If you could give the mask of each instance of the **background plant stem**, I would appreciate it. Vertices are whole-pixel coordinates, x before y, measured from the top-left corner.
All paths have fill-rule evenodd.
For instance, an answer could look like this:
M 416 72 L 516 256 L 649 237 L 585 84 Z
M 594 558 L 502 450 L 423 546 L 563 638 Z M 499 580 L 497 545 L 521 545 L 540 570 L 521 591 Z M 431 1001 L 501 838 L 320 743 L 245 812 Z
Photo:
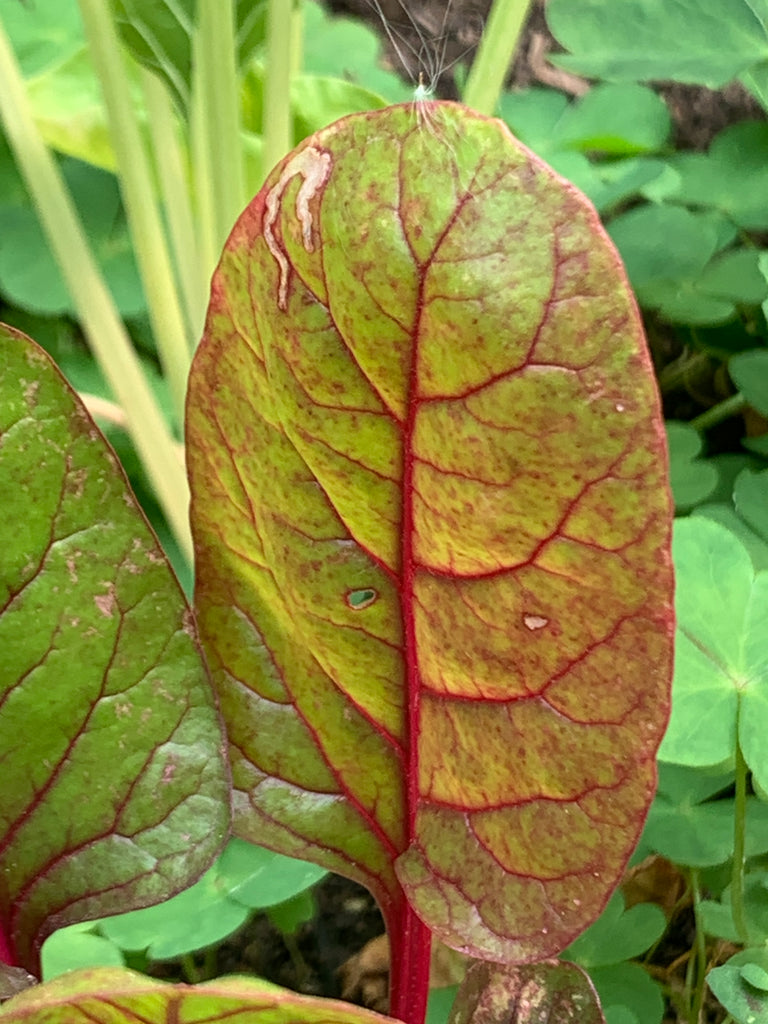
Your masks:
M 22 77 L 5 33 L 0 22 L 0 113 L 15 159 L 36 206 L 44 232 L 59 264 L 90 347 L 115 397 L 126 413 L 131 435 L 171 528 L 184 555 L 191 561 L 192 549 L 187 512 L 189 496 L 186 474 L 167 425 L 141 369 L 138 359 L 93 257 L 73 203 L 56 164 L 43 142 L 32 118 Z
M 292 147 L 292 125 L 290 99 L 291 81 L 295 63 L 293 55 L 297 34 L 296 18 L 300 18 L 300 5 L 288 0 L 268 0 L 267 19 L 267 55 L 264 94 L 263 153 L 265 176 Z
M 241 126 L 237 44 L 234 0 L 198 0 L 197 9 L 198 14 L 196 58 L 200 66 L 199 85 L 205 96 L 206 119 L 204 128 L 210 166 L 212 170 L 210 182 L 211 189 L 215 247 L 218 255 L 246 202 Z
M 176 120 L 168 91 L 158 76 L 146 70 L 141 71 L 157 179 L 167 220 L 181 302 L 182 302 L 191 354 L 202 331 L 208 295 L 208 280 L 202 266 L 199 254 L 187 172 L 185 166 L 186 155 L 179 138 L 180 127 Z
M 78 0 L 91 56 L 103 91 L 112 142 L 117 158 L 120 185 L 129 224 L 131 236 L 147 299 L 150 321 L 165 375 L 170 387 L 178 425 L 182 426 L 187 377 L 190 360 L 190 347 L 176 289 L 176 283 L 156 200 L 151 171 L 137 117 L 124 55 L 117 34 L 112 14 L 104 0 Z
M 704 431 L 726 420 L 739 413 L 748 404 L 742 393 L 737 393 L 714 406 L 690 421 L 690 425 L 700 432 Z
M 530 5 L 532 0 L 494 0 L 464 92 L 463 103 L 483 114 L 494 115 L 510 65 L 514 56 Z

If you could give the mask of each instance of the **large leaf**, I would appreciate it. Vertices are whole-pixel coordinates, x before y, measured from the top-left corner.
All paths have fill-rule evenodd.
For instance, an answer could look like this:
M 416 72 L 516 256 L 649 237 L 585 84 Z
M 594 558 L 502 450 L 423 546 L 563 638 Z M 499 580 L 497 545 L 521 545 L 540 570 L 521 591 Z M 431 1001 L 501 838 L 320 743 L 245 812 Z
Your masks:
M 2 770 L 0 806 L 0 959 L 36 970 L 39 948 L 46 935 L 65 924 L 147 905 L 190 885 L 210 863 L 226 835 L 228 784 L 221 751 L 221 730 L 188 607 L 115 459 L 77 399 L 43 352 L 15 331 L 0 328 L 0 500 L 6 525 L 0 552 L 0 746 Z
M 214 280 L 208 322 L 191 374 L 188 426 L 199 619 L 229 728 L 238 834 L 360 879 L 378 896 L 397 944 L 404 889 L 417 912 L 444 941 L 484 957 L 538 959 L 561 948 L 602 910 L 636 840 L 655 781 L 655 753 L 667 715 L 671 634 L 668 491 L 662 426 L 637 312 L 614 250 L 586 201 L 513 139 L 502 124 L 450 104 L 431 104 L 417 113 L 408 105 L 350 117 L 317 134 L 283 160 L 238 222 Z
M 96 1019 L 103 1024 L 124 1024 L 141 1020 L 144 1024 L 174 1024 L 182 1020 L 187 1024 L 203 1024 L 225 1020 L 247 1024 L 385 1024 L 389 1019 L 371 1011 L 345 1003 L 292 993 L 260 980 L 242 977 L 220 979 L 200 985 L 171 985 L 122 969 L 98 968 L 76 971 L 17 995 L 5 1004 L 0 1015 L 4 1022 L 18 1021 L 27 1024 L 92 1024 Z

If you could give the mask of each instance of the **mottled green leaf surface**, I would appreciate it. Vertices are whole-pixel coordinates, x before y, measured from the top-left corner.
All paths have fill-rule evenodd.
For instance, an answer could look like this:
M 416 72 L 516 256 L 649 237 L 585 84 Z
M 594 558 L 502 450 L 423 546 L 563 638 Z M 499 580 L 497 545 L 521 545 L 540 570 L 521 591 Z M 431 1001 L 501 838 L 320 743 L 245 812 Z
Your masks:
M 537 959 L 559 949 L 601 911 L 636 840 L 655 781 L 655 752 L 666 720 L 670 665 L 669 499 L 662 425 L 637 311 L 614 251 L 585 199 L 514 141 L 503 125 L 451 104 L 431 104 L 419 112 L 408 105 L 351 117 L 315 135 L 285 159 L 235 226 L 214 281 L 207 328 L 192 371 L 187 424 L 199 619 L 230 734 L 238 833 L 352 876 L 371 886 L 392 926 L 405 892 L 420 916 L 446 942 L 487 957 Z
M 448 1024 L 605 1024 L 599 1001 L 587 974 L 578 965 L 557 961 L 544 962 L 520 967 L 510 967 L 477 962 L 471 966 L 455 1000 Z
M 0 874 L 0 959 L 35 969 L 40 945 L 47 934 L 66 924 L 155 902 L 192 883 L 210 863 L 226 835 L 228 785 L 221 751 L 221 731 L 189 609 L 115 459 L 85 411 L 44 352 L 16 332 L 0 329 L 0 499 L 5 527 L 0 554 Z
M 203 1024 L 225 1020 L 247 1024 L 383 1024 L 391 1019 L 347 1003 L 297 995 L 260 980 L 237 977 L 222 979 L 199 985 L 169 985 L 126 970 L 98 968 L 74 972 L 22 993 L 5 1004 L 0 1012 L 0 1019 L 35 1024 L 119 1024 L 141 1021 L 145 1024 Z

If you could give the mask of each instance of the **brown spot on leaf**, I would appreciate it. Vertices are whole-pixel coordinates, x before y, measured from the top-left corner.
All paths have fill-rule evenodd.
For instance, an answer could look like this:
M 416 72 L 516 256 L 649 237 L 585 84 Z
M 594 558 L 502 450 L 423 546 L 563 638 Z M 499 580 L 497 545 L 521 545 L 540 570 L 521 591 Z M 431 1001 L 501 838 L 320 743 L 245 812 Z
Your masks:
M 110 583 L 108 593 L 94 596 L 94 602 L 101 614 L 108 618 L 113 618 L 116 603 L 114 585 Z

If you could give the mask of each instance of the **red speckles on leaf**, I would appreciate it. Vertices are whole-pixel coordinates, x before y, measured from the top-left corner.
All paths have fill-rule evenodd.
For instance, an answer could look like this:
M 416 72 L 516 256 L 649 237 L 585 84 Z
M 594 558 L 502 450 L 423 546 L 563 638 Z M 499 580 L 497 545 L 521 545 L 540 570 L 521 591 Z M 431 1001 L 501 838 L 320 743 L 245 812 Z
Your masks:
M 216 276 L 206 334 L 192 370 L 188 429 L 199 619 L 229 724 L 239 833 L 359 878 L 374 890 L 392 926 L 402 919 L 404 895 L 444 940 L 481 957 L 536 959 L 559 950 L 601 910 L 633 847 L 655 783 L 654 756 L 667 716 L 671 641 L 669 504 L 658 402 L 638 315 L 617 257 L 586 200 L 517 144 L 501 125 L 453 105 L 433 104 L 430 131 L 418 126 L 407 106 L 349 118 L 318 134 L 279 166 L 235 228 Z

